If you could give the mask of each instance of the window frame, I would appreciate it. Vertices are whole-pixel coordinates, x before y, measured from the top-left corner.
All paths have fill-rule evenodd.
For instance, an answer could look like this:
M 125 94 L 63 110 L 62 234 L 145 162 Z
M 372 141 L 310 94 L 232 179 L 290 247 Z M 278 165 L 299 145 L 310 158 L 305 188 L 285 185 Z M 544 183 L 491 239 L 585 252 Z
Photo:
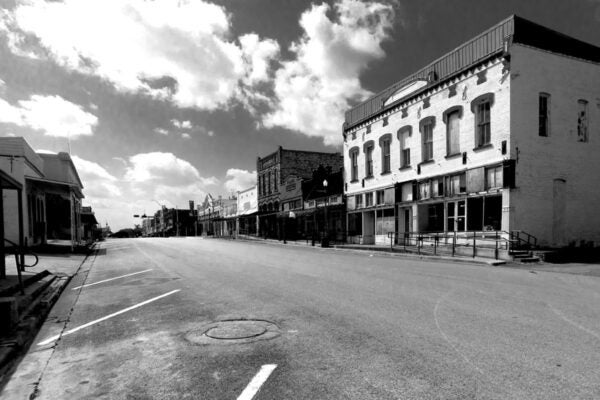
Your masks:
M 421 155 L 422 163 L 433 161 L 434 157 L 433 150 L 433 136 L 435 125 L 435 117 L 429 116 L 421 120 L 419 124 L 419 129 L 421 133 L 421 147 L 422 153 Z
M 365 156 L 365 178 L 368 179 L 374 177 L 373 160 L 374 143 L 372 139 L 364 143 L 363 149 Z
M 474 115 L 474 123 L 475 129 L 474 133 L 475 145 L 475 149 L 485 148 L 491 145 L 492 129 L 491 119 L 493 105 L 494 105 L 494 93 L 485 93 L 474 99 L 471 103 L 471 110 Z M 482 121 L 482 111 L 481 108 L 486 106 L 488 104 L 487 116 L 487 120 Z M 485 111 L 484 109 L 483 114 L 485 117 Z M 483 128 L 487 126 L 487 130 Z
M 589 119 L 588 106 L 589 102 L 584 99 L 578 99 L 577 104 L 578 104 L 577 117 L 578 115 L 577 128 L 577 141 L 585 143 L 589 141 Z M 583 106 L 583 120 L 581 113 L 581 106 Z
M 381 149 L 381 175 L 386 174 L 391 172 L 391 147 L 392 137 L 391 132 L 380 137 L 379 141 L 379 145 Z M 387 153 L 385 152 L 387 148 Z
M 349 150 L 350 162 L 351 183 L 358 182 L 358 164 L 359 148 L 360 147 L 357 146 L 353 147 Z
M 412 136 L 412 125 L 407 125 L 400 128 L 397 132 L 397 137 L 399 141 L 400 153 L 400 169 L 409 168 L 411 164 L 410 155 L 410 146 L 407 146 L 407 142 L 408 138 Z M 406 156 L 405 152 L 408 154 Z
M 540 92 L 538 96 L 538 136 L 543 137 L 550 137 L 550 117 L 551 95 L 545 92 Z M 545 114 L 542 113 L 542 107 L 543 99 L 545 102 Z
M 443 114 L 443 121 L 446 126 L 446 157 L 449 157 L 461 154 L 460 137 L 460 122 L 462 118 L 463 114 L 463 107 L 459 105 L 458 106 L 454 106 L 446 110 Z M 458 150 L 453 152 L 451 150 L 451 140 L 452 136 L 450 119 L 453 115 L 457 115 L 458 121 L 458 131 L 456 135 L 457 145 Z

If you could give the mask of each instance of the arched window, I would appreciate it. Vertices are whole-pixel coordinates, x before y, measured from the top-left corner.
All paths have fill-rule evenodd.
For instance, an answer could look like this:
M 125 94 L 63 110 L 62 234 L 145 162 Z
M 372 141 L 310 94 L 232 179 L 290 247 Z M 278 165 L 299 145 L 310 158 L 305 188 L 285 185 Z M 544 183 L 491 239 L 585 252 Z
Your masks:
M 374 144 L 373 140 L 370 140 L 365 143 L 363 147 L 365 155 L 365 178 L 369 178 L 373 177 L 373 156 Z
M 408 139 L 412 134 L 412 126 L 406 125 L 398 130 L 397 135 L 400 145 L 400 162 L 401 168 L 406 168 L 410 167 L 410 148 Z
M 391 145 L 392 137 L 391 133 L 387 133 L 389 134 L 382 135 L 379 140 L 379 144 L 381 149 L 381 174 L 385 174 L 391 172 Z
M 433 160 L 433 131 L 435 124 L 435 117 L 431 116 L 425 118 L 420 121 L 419 125 L 421 134 L 422 142 L 422 162 L 425 162 Z
M 460 119 L 462 118 L 463 108 L 462 106 L 455 106 L 450 108 L 443 113 L 443 120 L 446 125 L 447 156 L 451 156 L 456 155 L 461 153 L 460 145 Z
M 475 115 L 475 141 L 476 147 L 482 147 L 491 143 L 491 108 L 494 102 L 494 93 L 487 93 L 479 96 L 471 102 L 471 110 Z

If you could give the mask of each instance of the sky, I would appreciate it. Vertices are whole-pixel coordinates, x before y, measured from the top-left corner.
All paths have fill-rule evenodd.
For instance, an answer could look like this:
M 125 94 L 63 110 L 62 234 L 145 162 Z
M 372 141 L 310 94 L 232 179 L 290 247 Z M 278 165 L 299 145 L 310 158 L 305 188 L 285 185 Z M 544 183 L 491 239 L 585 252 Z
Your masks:
M 317 1 L 291 0 L 18 0 L 0 0 L 0 136 L 22 136 L 38 152 L 70 151 L 84 186 L 84 204 L 92 206 L 101 225 L 108 223 L 114 231 L 141 222 L 132 215 L 153 214 L 160 206 L 187 208 L 189 199 L 200 203 L 207 194 L 226 197 L 255 184 L 257 157 L 272 153 L 280 146 L 290 149 L 341 152 L 343 113 L 349 108 L 422 67 L 513 13 L 600 47 L 600 0 L 418 0 L 370 1 L 345 0 Z

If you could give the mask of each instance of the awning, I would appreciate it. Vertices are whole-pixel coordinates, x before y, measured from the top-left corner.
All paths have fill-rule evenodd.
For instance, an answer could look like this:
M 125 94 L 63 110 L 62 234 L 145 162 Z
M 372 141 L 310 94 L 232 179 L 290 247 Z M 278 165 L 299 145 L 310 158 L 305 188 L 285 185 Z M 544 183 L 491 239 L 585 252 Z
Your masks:
M 5 189 L 22 190 L 23 185 L 11 176 L 5 172 L 1 170 L 0 171 L 0 187 L 1 189 Z
M 84 213 L 80 214 L 81 218 L 81 222 L 84 224 L 97 225 L 98 223 L 97 219 L 96 219 L 94 214 L 82 214 Z

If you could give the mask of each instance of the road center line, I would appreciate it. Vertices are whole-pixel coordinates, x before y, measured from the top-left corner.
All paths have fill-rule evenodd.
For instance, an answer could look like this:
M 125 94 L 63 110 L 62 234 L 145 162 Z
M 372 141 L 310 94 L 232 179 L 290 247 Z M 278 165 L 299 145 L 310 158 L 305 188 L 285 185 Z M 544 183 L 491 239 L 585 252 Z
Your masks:
M 72 290 L 76 290 L 80 288 L 96 285 L 102 283 L 108 282 L 114 280 L 139 274 L 147 272 L 152 271 L 152 269 L 148 269 L 146 270 L 140 271 L 120 276 L 111 278 L 96 282 L 88 284 L 78 286 L 72 289 Z
M 253 378 L 248 385 L 236 400 L 251 400 L 256 394 L 267 379 L 277 366 L 276 364 L 266 364 L 268 365 L 263 365 L 257 374 Z
M 82 329 L 103 321 L 132 310 L 155 301 L 178 292 L 182 289 L 177 289 L 172 291 L 153 298 L 121 310 L 111 314 L 87 323 L 66 331 L 58 335 L 56 335 L 38 343 L 39 347 L 50 343 L 63 336 L 69 335 Z

